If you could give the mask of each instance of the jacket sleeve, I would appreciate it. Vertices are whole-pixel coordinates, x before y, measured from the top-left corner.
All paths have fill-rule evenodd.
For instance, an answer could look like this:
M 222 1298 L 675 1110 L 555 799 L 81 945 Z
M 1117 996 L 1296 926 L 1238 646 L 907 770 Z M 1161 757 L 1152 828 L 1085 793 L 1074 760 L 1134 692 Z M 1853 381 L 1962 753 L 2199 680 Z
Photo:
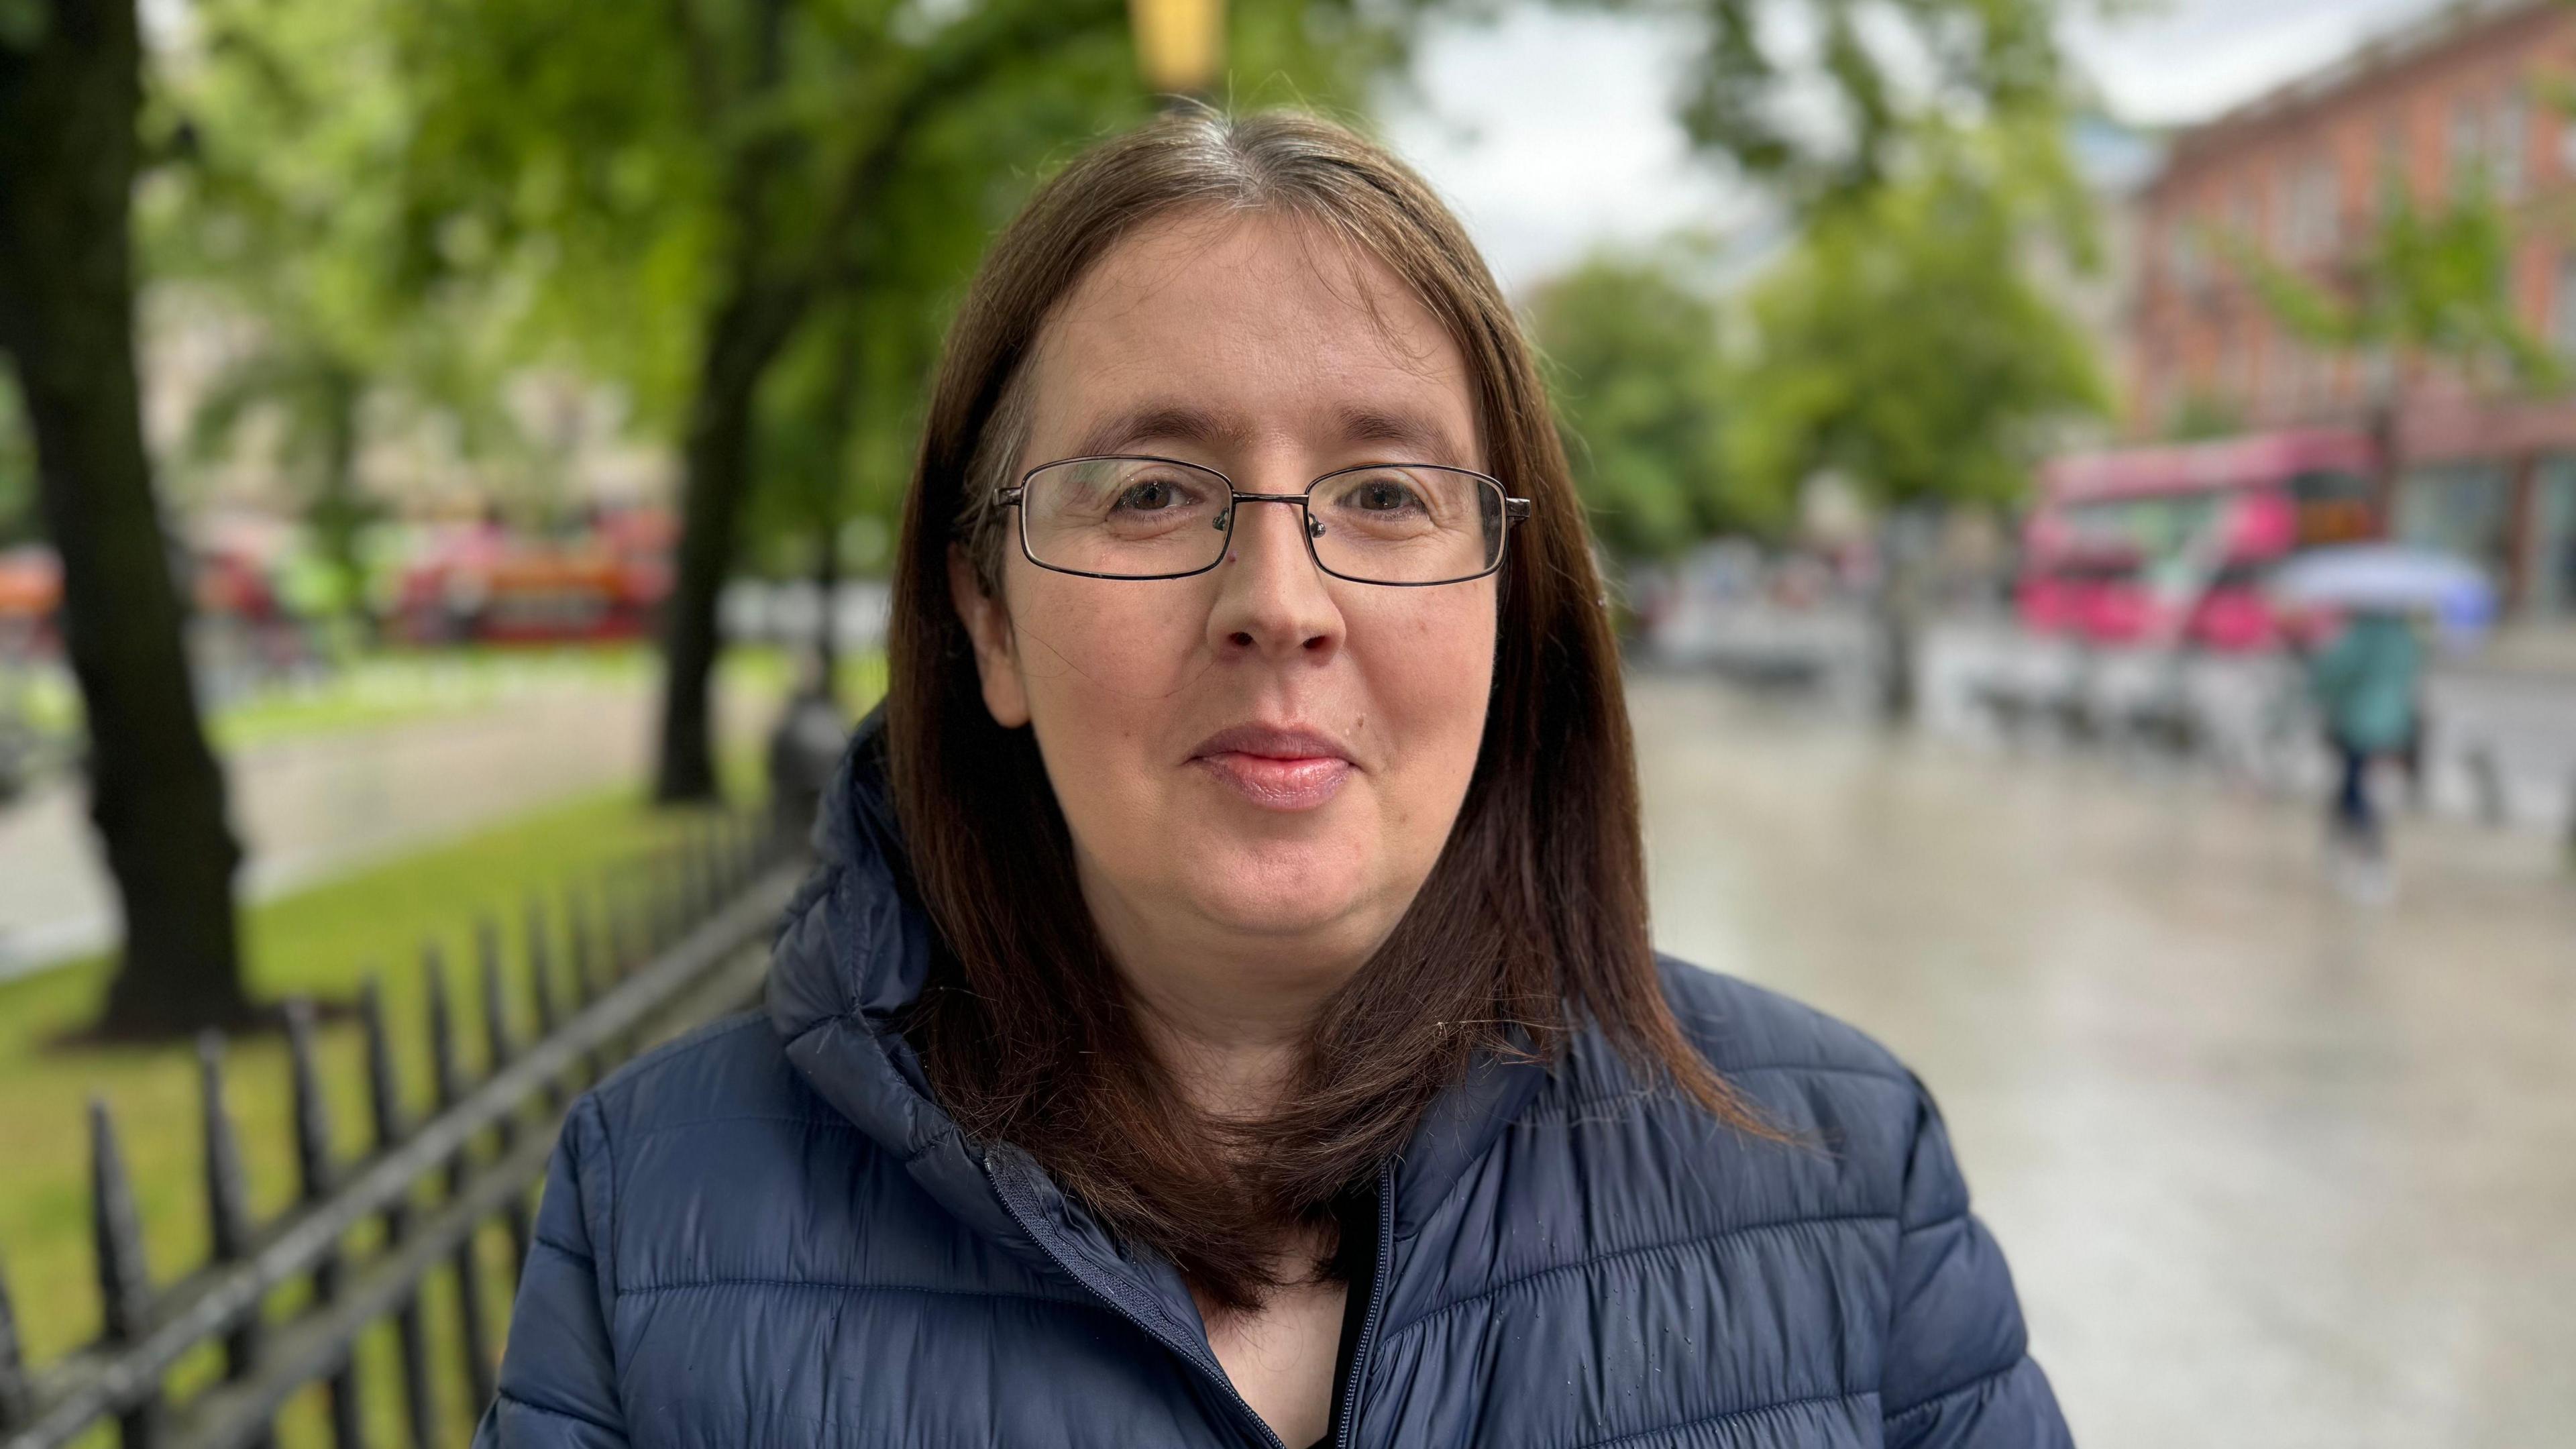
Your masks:
M 494 1401 L 478 1425 L 473 1449 L 623 1449 L 628 1443 L 606 1323 L 613 1293 L 610 1270 L 593 1249 L 608 1239 L 610 1147 L 597 1099 L 586 1096 L 572 1109 L 552 1158 L 526 1265 L 523 1270 Z
M 2072 1441 L 2043 1372 L 2028 1354 L 2025 1328 L 2008 1268 L 1994 1239 L 1970 1212 L 1968 1195 L 1936 1107 L 1917 1081 L 1916 1121 L 1904 1188 L 1893 1287 L 1893 1316 L 1881 1393 L 1889 1449 L 2071 1449 Z

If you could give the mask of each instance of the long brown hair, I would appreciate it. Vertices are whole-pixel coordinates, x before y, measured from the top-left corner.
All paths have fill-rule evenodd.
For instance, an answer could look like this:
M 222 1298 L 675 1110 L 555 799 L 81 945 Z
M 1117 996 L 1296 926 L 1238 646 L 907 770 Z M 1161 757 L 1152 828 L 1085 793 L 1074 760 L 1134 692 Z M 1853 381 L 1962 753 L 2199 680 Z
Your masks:
M 1426 1109 L 1483 1052 L 1553 1057 L 1587 1018 L 1635 1065 L 1734 1125 L 1761 1128 L 1682 1036 L 1663 997 L 1650 946 L 1632 742 L 1601 582 L 1551 414 L 1514 316 L 1459 224 L 1416 175 L 1368 140 L 1312 115 L 1276 111 L 1238 119 L 1189 108 L 1093 147 L 1042 187 L 991 249 L 954 323 L 928 412 L 894 580 L 886 732 L 890 776 L 917 892 L 941 939 L 931 983 L 904 1026 L 942 1103 L 971 1135 L 1024 1147 L 1124 1241 L 1166 1252 L 1203 1295 L 1228 1308 L 1248 1307 L 1280 1279 L 1276 1246 L 1290 1224 L 1329 1230 L 1335 1203 L 1403 1147 Z M 966 549 L 988 593 L 998 585 L 1001 529 L 981 501 L 1015 464 L 1027 430 L 1021 378 L 1047 318 L 1099 259 L 1142 225 L 1187 212 L 1291 213 L 1392 269 L 1455 338 L 1471 375 L 1489 468 L 1536 507 L 1514 532 L 1500 596 L 1494 696 L 1466 800 L 1430 876 L 1389 939 L 1318 1014 L 1297 1084 L 1276 1116 L 1258 1123 L 1212 1121 L 1186 1103 L 1143 1037 L 1077 885 L 1068 833 L 1029 731 L 1001 729 L 985 710 L 968 634 L 947 593 L 950 549 Z

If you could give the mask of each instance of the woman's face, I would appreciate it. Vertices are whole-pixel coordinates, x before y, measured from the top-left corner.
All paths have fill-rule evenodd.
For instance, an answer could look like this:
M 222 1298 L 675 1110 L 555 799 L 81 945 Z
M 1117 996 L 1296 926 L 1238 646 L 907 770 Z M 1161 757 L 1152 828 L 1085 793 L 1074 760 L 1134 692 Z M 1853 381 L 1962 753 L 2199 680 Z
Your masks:
M 1047 571 L 1026 560 L 1011 516 L 999 600 L 985 600 L 961 560 L 951 589 L 976 638 L 985 703 L 1004 727 L 1031 725 L 1072 837 L 1084 891 L 1113 951 L 1214 959 L 1279 956 L 1279 973 L 1346 973 L 1385 937 L 1427 876 L 1457 815 L 1479 749 L 1493 667 L 1498 598 L 1493 578 L 1414 589 L 1352 582 L 1322 574 L 1309 554 L 1296 506 L 1239 504 L 1230 551 L 1215 569 L 1190 578 L 1121 582 Z M 1107 254 L 1054 315 L 1033 359 L 1031 432 L 1017 471 L 1077 455 L 1152 454 L 1215 468 L 1242 493 L 1299 494 L 1320 474 L 1364 463 L 1405 462 L 1485 468 L 1464 360 L 1447 333 L 1388 270 L 1293 219 L 1257 215 L 1176 220 L 1144 228 Z

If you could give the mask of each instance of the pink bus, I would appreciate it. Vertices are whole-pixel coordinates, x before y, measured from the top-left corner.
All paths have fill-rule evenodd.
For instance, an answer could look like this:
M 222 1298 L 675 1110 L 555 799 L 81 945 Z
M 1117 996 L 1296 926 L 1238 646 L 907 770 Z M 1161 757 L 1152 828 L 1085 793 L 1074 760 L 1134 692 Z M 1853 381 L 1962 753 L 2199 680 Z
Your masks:
M 2192 646 L 2233 653 L 2275 648 L 2307 626 L 2278 612 L 2262 591 L 2269 567 L 2303 548 L 2379 537 L 2376 450 L 2369 436 L 2352 432 L 2305 430 L 2059 456 L 2042 465 L 2038 500 L 2024 526 L 2018 605 L 2024 627 L 2097 645 Z

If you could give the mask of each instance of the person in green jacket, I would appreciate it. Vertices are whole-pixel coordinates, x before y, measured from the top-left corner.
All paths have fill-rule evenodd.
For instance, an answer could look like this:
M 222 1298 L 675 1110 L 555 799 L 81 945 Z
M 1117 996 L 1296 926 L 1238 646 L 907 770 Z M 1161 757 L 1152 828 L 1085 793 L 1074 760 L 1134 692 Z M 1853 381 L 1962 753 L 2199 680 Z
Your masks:
M 2340 778 L 2331 814 L 2340 838 L 2369 854 L 2377 854 L 2381 843 L 2380 823 L 2368 791 L 2368 771 L 2374 759 L 2407 751 L 2415 736 L 2424 647 L 2412 623 L 2399 612 L 2364 610 L 2353 615 L 2333 642 L 2310 662 L 2310 685 L 2338 759 Z

